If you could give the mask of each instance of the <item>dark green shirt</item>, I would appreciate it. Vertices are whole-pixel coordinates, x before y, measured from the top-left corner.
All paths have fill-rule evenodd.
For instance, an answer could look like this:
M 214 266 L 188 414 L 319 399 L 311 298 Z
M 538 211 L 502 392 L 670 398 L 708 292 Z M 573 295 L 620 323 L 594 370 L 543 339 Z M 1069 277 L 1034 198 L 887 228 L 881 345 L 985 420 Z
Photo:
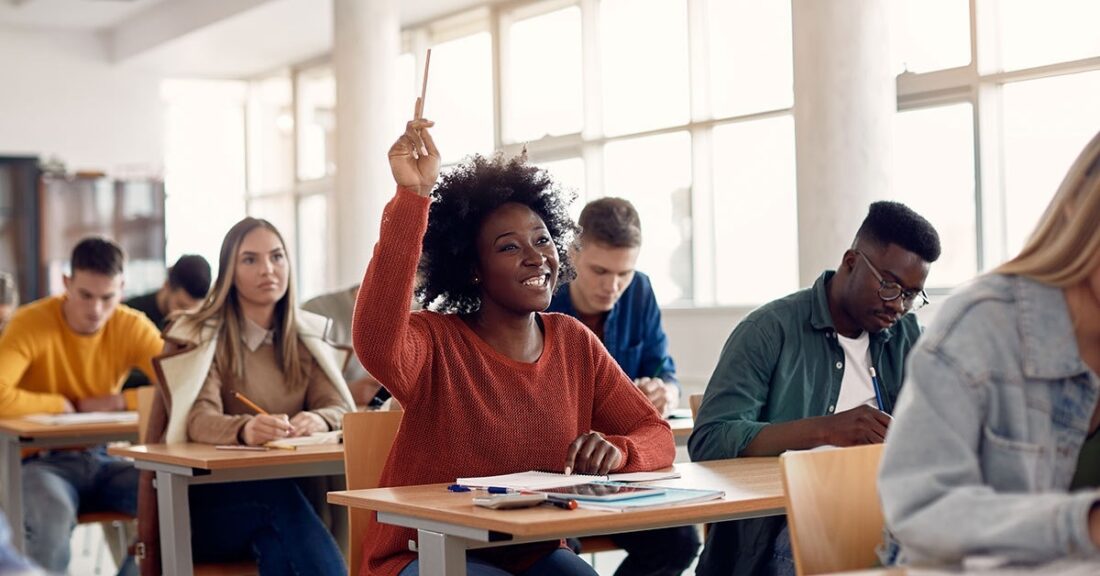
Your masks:
M 133 297 L 123 302 L 124 305 L 137 310 L 143 313 L 155 324 L 158 329 L 163 330 L 166 322 L 165 316 L 161 313 L 156 301 L 157 291 Z M 122 389 L 127 389 L 139 387 L 151 384 L 149 379 L 142 371 L 134 369 L 124 384 Z
M 765 425 L 834 414 L 845 367 L 844 351 L 839 343 L 828 306 L 826 286 L 835 273 L 828 270 L 818 278 L 813 286 L 767 304 L 754 311 L 737 325 L 725 345 L 704 396 L 688 446 L 692 461 L 714 460 L 739 456 Z M 917 319 L 910 314 L 903 317 L 891 328 L 870 336 L 869 355 L 885 391 L 884 406 L 891 413 L 903 380 L 905 359 L 921 334 Z

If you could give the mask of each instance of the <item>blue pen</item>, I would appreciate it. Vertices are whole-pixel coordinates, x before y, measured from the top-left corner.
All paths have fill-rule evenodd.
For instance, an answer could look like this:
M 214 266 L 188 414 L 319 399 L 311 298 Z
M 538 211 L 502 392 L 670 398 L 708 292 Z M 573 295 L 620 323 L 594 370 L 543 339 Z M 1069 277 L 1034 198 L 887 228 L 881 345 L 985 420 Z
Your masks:
M 883 400 L 881 386 L 875 369 L 872 365 L 869 370 L 874 393 L 878 409 L 883 412 L 885 412 L 885 408 Z
M 452 484 L 447 487 L 448 490 L 452 492 L 468 492 L 472 490 L 465 486 L 458 484 Z
M 491 494 L 507 494 L 516 493 L 520 491 L 511 488 L 491 486 L 486 488 L 487 492 Z

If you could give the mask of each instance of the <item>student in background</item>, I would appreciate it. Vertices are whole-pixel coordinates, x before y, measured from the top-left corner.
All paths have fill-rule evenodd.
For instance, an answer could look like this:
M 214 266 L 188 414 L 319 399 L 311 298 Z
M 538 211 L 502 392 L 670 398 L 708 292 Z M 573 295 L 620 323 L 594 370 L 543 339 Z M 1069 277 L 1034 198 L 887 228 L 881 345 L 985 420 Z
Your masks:
M 903 380 L 905 360 L 921 333 L 916 317 L 908 313 L 927 303 L 923 288 L 931 266 L 941 254 L 938 234 L 926 220 L 899 202 L 874 202 L 856 235 L 852 247 L 844 252 L 838 270 L 824 272 L 813 286 L 758 308 L 739 323 L 727 341 L 705 393 L 688 447 L 692 460 L 701 461 L 746 456 L 775 456 L 786 450 L 811 448 L 822 445 L 847 446 L 882 442 Z M 719 523 L 710 529 L 697 573 L 704 576 L 721 575 L 795 574 L 784 517 Z
M 958 563 L 968 555 L 992 555 L 1030 564 L 1076 555 L 1095 561 L 1100 557 L 1100 379 L 1100 156 L 1100 137 L 1097 133 L 1075 161 L 1021 254 L 958 291 L 944 304 L 911 356 L 907 378 L 885 450 L 878 483 L 887 525 L 901 545 L 901 561 L 934 564 Z
M 576 269 L 576 277 L 555 294 L 547 311 L 564 313 L 577 318 L 598 337 L 618 364 L 643 392 L 658 411 L 665 415 L 677 405 L 680 394 L 674 363 L 668 352 L 668 341 L 661 324 L 661 313 L 647 275 L 635 269 L 642 242 L 641 221 L 633 205 L 625 199 L 608 197 L 589 202 L 582 211 L 578 223 L 583 231 L 568 253 Z M 689 566 L 696 556 L 700 543 L 694 525 L 612 535 L 614 543 L 627 551 L 628 555 L 616 571 L 616 576 L 649 575 L 678 575 Z
M 325 317 L 331 320 L 327 336 L 333 343 L 342 346 L 352 346 L 351 328 L 354 305 L 359 288 L 358 284 L 349 288 L 317 296 L 304 303 L 303 309 Z M 356 405 L 376 408 L 391 396 L 377 380 L 367 372 L 356 357 L 349 359 L 342 373 Z
M 8 273 L 0 272 L 0 334 L 2 334 L 7 325 L 19 304 L 18 289 L 12 276 Z
M 381 479 L 382 487 L 452 481 L 457 477 L 489 475 L 535 469 L 585 473 L 650 470 L 671 465 L 675 445 L 669 428 L 639 390 L 625 376 L 593 334 L 572 318 L 544 313 L 559 282 L 573 275 L 565 249 L 575 229 L 560 193 L 547 174 L 518 159 L 474 157 L 446 174 L 433 194 L 439 170 L 439 154 L 428 132 L 432 122 L 415 118 L 388 153 L 398 190 L 384 211 L 379 239 L 359 293 L 353 327 L 354 346 L 363 364 L 385 384 L 406 412 Z M 467 566 L 470 576 L 491 575 L 596 574 L 589 565 L 559 543 L 549 542 L 470 551 Z M 364 575 L 418 575 L 419 563 L 408 545 L 417 539 L 416 531 L 373 523 L 370 540 L 363 543 Z M 418 263 L 424 279 L 417 290 L 420 302 L 431 302 L 439 311 L 408 312 Z
M 177 312 L 193 309 L 205 298 L 209 290 L 211 281 L 211 271 L 209 263 L 200 255 L 185 255 L 180 257 L 172 267 L 168 269 L 167 279 L 157 291 L 127 299 L 124 304 L 145 314 L 160 330 L 164 329 L 170 316 Z M 150 381 L 139 371 L 133 371 L 124 385 L 124 389 L 148 385 Z
M 37 412 L 53 413 L 125 410 L 126 406 L 119 389 L 123 378 L 134 366 L 152 376 L 152 359 L 163 348 L 160 333 L 144 315 L 119 304 L 123 286 L 124 253 L 114 242 L 100 238 L 88 238 L 77 244 L 71 255 L 71 275 L 64 278 L 65 294 L 36 301 L 19 309 L 0 339 L 0 417 L 14 417 Z M 69 539 L 78 512 L 113 511 L 135 514 L 138 473 L 130 462 L 107 455 L 105 445 L 84 449 L 41 451 L 29 457 L 22 466 L 27 554 L 49 572 L 65 573 L 70 557 Z
M 168 443 L 193 442 L 258 446 L 272 440 L 340 429 L 343 415 L 354 406 L 341 375 L 337 352 L 324 342 L 324 319 L 296 309 L 293 278 L 283 238 L 269 222 L 247 217 L 229 230 L 221 247 L 217 283 L 199 309 L 183 313 L 164 333 L 171 347 L 158 361 L 171 402 L 171 410 L 160 435 L 161 416 L 156 414 L 150 429 Z M 339 548 L 293 479 L 196 486 L 191 489 L 192 528 L 191 535 L 196 561 L 258 560 L 260 574 L 345 575 L 346 569 Z M 234 395 L 238 392 L 269 413 L 260 414 Z M 142 524 L 151 515 L 143 511 Z

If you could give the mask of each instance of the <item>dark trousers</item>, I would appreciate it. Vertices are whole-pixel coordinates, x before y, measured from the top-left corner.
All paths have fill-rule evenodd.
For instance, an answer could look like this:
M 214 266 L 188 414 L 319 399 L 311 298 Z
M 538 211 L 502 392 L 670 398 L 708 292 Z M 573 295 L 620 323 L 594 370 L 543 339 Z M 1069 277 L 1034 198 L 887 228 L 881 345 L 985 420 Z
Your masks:
M 261 576 L 301 575 L 320 576 L 343 576 L 348 572 L 339 548 L 295 482 L 289 479 L 191 486 L 190 491 L 192 526 L 192 546 L 196 562 L 222 562 L 255 559 Z
M 613 542 L 628 553 L 616 571 L 614 576 L 678 576 L 691 565 L 697 554 L 700 546 L 700 540 L 695 526 L 683 526 L 679 527 L 608 535 Z M 576 553 L 584 553 L 579 540 L 570 538 L 567 543 Z

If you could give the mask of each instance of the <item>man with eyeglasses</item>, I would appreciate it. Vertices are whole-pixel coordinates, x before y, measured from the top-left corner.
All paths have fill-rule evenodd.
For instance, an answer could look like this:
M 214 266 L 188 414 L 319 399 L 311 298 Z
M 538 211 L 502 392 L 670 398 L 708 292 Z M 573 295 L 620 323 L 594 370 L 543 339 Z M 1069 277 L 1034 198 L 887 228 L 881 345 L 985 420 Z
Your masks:
M 931 266 L 941 254 L 938 234 L 927 220 L 898 202 L 874 202 L 836 271 L 825 271 L 811 287 L 764 305 L 741 321 L 727 340 L 704 396 L 688 446 L 693 462 L 745 456 L 775 456 L 787 450 L 808 449 L 824 445 L 848 446 L 883 442 L 903 379 L 905 362 L 921 331 L 913 312 L 928 302 L 923 288 Z M 711 527 L 698 567 L 697 575 L 795 574 L 784 517 L 719 523 Z

